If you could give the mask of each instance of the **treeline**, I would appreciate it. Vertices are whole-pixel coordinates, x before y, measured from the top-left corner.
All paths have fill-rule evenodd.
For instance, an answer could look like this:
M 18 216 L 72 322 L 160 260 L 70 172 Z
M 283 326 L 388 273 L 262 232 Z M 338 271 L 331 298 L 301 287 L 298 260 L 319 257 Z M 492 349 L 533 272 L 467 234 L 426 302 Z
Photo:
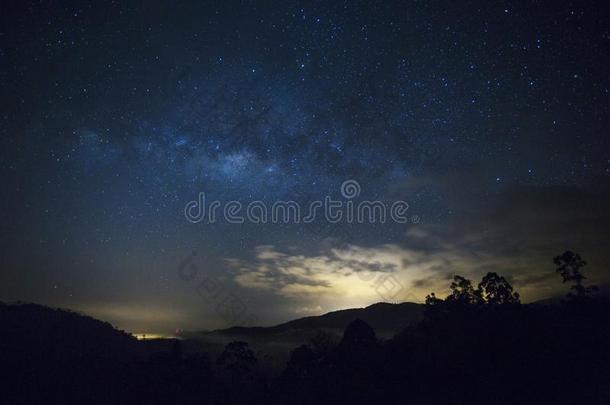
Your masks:
M 521 305 L 519 295 L 505 278 L 494 273 L 486 274 L 475 288 L 472 281 L 458 275 L 453 278 L 448 296 L 441 300 L 433 293 L 427 296 L 424 320 L 406 329 L 389 341 L 378 341 L 371 327 L 360 321 L 353 322 L 346 330 L 342 340 L 334 347 L 312 342 L 293 351 L 285 371 L 272 393 L 277 403 L 402 403 L 425 404 L 506 404 L 524 403 L 575 404 L 610 404 L 610 306 L 607 301 L 593 297 L 597 287 L 584 285 L 582 269 L 586 262 L 573 252 L 568 251 L 554 258 L 557 272 L 565 283 L 571 284 L 569 293 L 559 306 Z

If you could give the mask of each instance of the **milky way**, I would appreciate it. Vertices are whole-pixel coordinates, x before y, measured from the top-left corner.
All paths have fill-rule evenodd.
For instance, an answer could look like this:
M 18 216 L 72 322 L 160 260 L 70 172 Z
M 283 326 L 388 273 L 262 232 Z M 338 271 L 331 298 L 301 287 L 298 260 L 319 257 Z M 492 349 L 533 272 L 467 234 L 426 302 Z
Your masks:
M 430 290 L 443 291 L 448 276 L 458 271 L 474 278 L 493 270 L 507 275 L 529 300 L 547 297 L 562 288 L 552 274 L 551 256 L 571 247 L 589 258 L 593 280 L 608 280 L 607 236 L 610 168 L 609 105 L 610 32 L 606 10 L 600 4 L 580 5 L 557 1 L 526 4 L 475 2 L 330 2 L 318 5 L 279 1 L 145 5 L 134 1 L 111 5 L 83 1 L 78 7 L 22 2 L 2 6 L 0 32 L 0 81 L 2 88 L 2 243 L 1 300 L 27 300 L 82 310 L 136 332 L 227 326 L 215 303 L 202 299 L 195 285 L 180 279 L 177 268 L 194 249 L 200 265 L 265 324 L 297 316 L 380 301 L 378 278 L 391 273 L 403 287 L 394 300 L 420 300 Z M 352 178 L 362 187 L 359 199 L 406 200 L 418 223 L 402 224 L 244 224 L 192 224 L 184 219 L 184 206 L 202 191 L 215 200 L 262 201 L 292 200 L 304 204 L 328 195 L 339 197 L 341 183 Z

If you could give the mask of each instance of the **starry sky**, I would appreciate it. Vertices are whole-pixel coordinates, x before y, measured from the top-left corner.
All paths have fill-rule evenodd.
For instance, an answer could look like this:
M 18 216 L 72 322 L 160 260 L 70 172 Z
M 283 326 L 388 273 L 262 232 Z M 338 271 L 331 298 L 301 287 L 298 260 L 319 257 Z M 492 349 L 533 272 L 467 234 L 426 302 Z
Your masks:
M 381 301 L 421 301 L 431 290 L 442 296 L 455 273 L 478 279 L 490 270 L 507 276 L 527 302 L 566 292 L 553 268 L 552 257 L 570 248 L 586 258 L 588 281 L 602 283 L 609 281 L 608 230 L 610 226 L 610 18 L 604 2 L 370 1 L 39 2 L 15 1 L 0 5 L 0 165 L 1 173 L 0 300 L 35 302 L 82 311 L 133 332 L 170 333 L 178 329 L 211 329 L 246 323 L 263 325 Z M 329 196 L 340 199 L 340 186 L 346 179 L 359 182 L 359 200 L 408 201 L 410 223 L 329 224 L 324 222 L 271 224 L 191 223 L 184 216 L 185 205 L 203 192 L 212 200 L 241 202 L 291 200 L 303 204 Z M 197 269 L 193 277 L 185 277 L 184 269 Z

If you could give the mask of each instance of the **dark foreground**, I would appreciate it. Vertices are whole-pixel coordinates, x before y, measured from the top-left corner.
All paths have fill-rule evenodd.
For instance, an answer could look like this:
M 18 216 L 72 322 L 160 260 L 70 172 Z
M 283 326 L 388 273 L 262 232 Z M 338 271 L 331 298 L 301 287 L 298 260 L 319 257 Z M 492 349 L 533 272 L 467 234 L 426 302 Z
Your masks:
M 153 347 L 155 343 L 138 341 L 104 323 L 69 312 L 47 309 L 43 311 L 36 305 L 1 305 L 2 334 L 0 339 L 1 373 L 0 403 L 202 403 L 411 403 L 415 404 L 462 403 L 547 403 L 594 404 L 610 403 L 610 305 L 604 300 L 583 299 L 552 306 L 429 301 L 422 321 L 410 326 L 390 340 L 380 341 L 365 321 L 353 321 L 339 342 L 322 332 L 307 344 L 294 349 L 285 368 L 277 378 L 268 379 L 261 372 L 254 352 L 243 342 L 230 343 L 218 358 L 212 359 L 200 354 L 185 354 L 179 341 L 165 342 L 166 350 Z

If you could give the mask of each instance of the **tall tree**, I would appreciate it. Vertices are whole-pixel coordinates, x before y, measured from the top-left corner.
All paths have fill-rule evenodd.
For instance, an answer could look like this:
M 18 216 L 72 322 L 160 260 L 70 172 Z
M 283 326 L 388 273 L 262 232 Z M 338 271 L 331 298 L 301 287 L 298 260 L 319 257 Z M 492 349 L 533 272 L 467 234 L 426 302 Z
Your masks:
M 247 342 L 237 341 L 228 343 L 223 352 L 217 360 L 217 364 L 225 368 L 228 372 L 234 381 L 239 380 L 250 374 L 257 361 L 255 354 L 249 347 Z
M 573 293 L 570 294 L 571 296 L 584 297 L 590 293 L 597 290 L 597 286 L 593 286 L 585 287 L 582 282 L 587 278 L 582 274 L 581 269 L 588 263 L 582 259 L 580 255 L 569 250 L 566 250 L 563 254 L 556 256 L 553 260 L 556 267 L 556 272 L 562 276 L 563 283 L 569 282 L 574 284 L 570 288 Z
M 493 272 L 488 272 L 483 278 L 478 286 L 479 296 L 488 304 L 494 305 L 505 304 L 515 304 L 520 302 L 520 297 L 518 293 L 513 291 L 513 288 L 509 282 L 503 277 Z
M 470 280 L 458 275 L 455 275 L 453 281 L 450 286 L 451 293 L 446 297 L 446 302 L 452 303 L 456 303 L 468 305 L 472 305 L 476 304 L 481 303 L 482 299 L 479 291 L 474 289 Z

